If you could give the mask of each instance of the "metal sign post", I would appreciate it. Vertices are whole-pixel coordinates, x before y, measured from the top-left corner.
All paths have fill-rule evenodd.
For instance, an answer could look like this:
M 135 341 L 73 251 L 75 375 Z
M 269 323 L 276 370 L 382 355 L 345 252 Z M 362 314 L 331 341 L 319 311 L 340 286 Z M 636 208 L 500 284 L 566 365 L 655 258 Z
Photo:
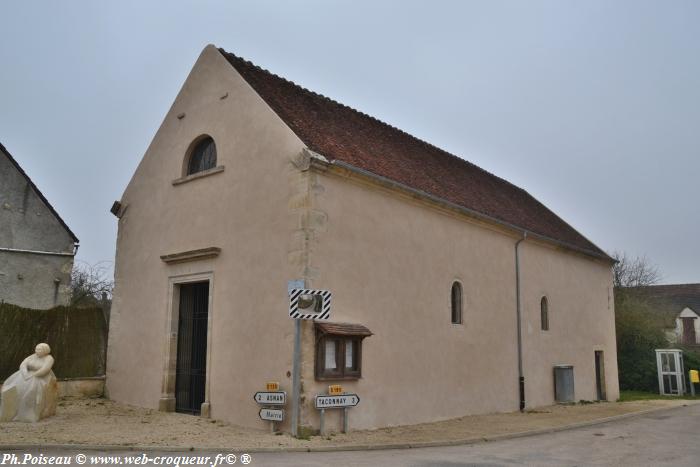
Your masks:
M 325 436 L 325 409 L 321 409 L 320 412 L 320 434 L 321 436 Z
M 343 394 L 331 395 L 317 395 L 315 398 L 315 406 L 320 412 L 320 434 L 325 436 L 325 410 L 335 408 L 343 408 L 343 433 L 348 433 L 348 409 L 358 405 L 360 401 L 358 394 L 342 393 Z
M 278 407 L 285 405 L 287 399 L 285 391 L 279 391 L 279 383 L 275 382 L 269 382 L 266 386 L 269 391 L 259 391 L 254 394 L 253 398 L 256 403 L 263 406 L 258 413 L 261 420 L 270 421 L 270 427 L 271 433 L 276 433 L 276 428 L 275 423 L 280 422 L 284 420 L 284 409 Z M 274 406 L 272 407 L 265 407 L 267 406 Z
M 292 436 L 297 437 L 298 433 L 300 402 L 300 370 L 301 348 L 301 320 L 295 318 L 294 327 L 294 340 L 293 359 L 292 382 L 292 414 L 291 418 L 292 430 Z M 290 297 L 294 289 L 303 289 L 305 286 L 305 281 L 303 280 L 292 280 L 288 281 L 288 293 Z
M 301 320 L 328 320 L 330 316 L 331 293 L 326 290 L 310 290 L 305 288 L 305 280 L 288 280 L 288 292 L 290 300 L 289 307 L 289 315 L 295 322 L 294 345 L 292 380 L 292 435 L 297 438 L 300 419 L 300 378 L 301 356 Z
M 295 330 L 294 341 L 293 364 L 292 391 L 292 436 L 297 437 L 298 435 L 300 400 L 300 367 L 301 345 L 301 320 L 295 318 Z
M 268 408 L 262 408 L 259 412 L 259 417 L 263 420 L 270 421 L 270 425 L 271 433 L 275 434 L 276 430 L 275 422 L 282 422 L 284 419 L 284 409 Z
M 689 383 L 691 394 L 694 398 L 695 394 L 695 386 L 694 388 L 695 383 L 699 383 L 700 381 L 700 375 L 698 371 L 699 370 L 695 370 L 691 369 L 690 371 L 689 369 Z

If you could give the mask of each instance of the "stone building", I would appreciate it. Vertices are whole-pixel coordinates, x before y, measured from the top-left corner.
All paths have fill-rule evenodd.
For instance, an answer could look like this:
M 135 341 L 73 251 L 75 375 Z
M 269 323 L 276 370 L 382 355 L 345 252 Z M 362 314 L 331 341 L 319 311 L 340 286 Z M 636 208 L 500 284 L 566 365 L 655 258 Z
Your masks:
M 378 120 L 297 85 L 211 45 L 203 50 L 122 196 L 111 210 L 119 218 L 114 295 L 109 337 L 107 388 L 112 399 L 141 406 L 207 415 L 247 426 L 263 427 L 253 395 L 269 381 L 278 381 L 291 397 L 295 324 L 289 316 L 288 280 L 300 280 L 305 287 L 332 292 L 329 321 L 302 321 L 300 425 L 318 429 L 319 416 L 312 400 L 334 382 L 362 398 L 350 412 L 352 429 L 424 422 L 478 413 L 512 411 L 555 402 L 553 367 L 560 364 L 573 367 L 575 399 L 615 399 L 619 396 L 610 257 L 525 191 L 457 157 Z M 325 426 L 338 430 L 339 411 L 328 411 Z M 290 429 L 289 415 L 281 427 Z
M 68 305 L 70 298 L 70 281 L 74 258 L 78 245 L 78 239 L 5 147 L 0 143 L 0 301 L 28 308 L 45 309 L 60 305 Z
M 674 284 L 633 287 L 625 288 L 624 292 L 628 295 L 645 302 L 651 311 L 659 315 L 661 324 L 670 343 L 688 345 L 700 345 L 700 283 L 690 284 Z

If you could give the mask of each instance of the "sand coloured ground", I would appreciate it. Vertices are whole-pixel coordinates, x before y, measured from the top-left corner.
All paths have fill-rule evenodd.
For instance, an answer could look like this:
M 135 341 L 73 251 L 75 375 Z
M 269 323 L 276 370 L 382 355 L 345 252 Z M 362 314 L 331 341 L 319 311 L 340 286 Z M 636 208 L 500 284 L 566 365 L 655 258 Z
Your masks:
M 265 449 L 344 446 L 344 447 L 391 444 L 409 444 L 474 439 L 562 426 L 657 408 L 679 406 L 696 402 L 680 400 L 657 400 L 626 402 L 609 402 L 570 406 L 558 405 L 525 412 L 468 416 L 439 422 L 379 429 L 352 431 L 348 434 L 332 433 L 325 436 L 313 436 L 307 440 L 296 439 L 286 434 L 271 434 L 262 421 L 260 430 L 241 427 L 226 422 L 177 413 L 167 413 L 120 404 L 104 399 L 65 399 L 60 401 L 56 416 L 34 423 L 0 423 L 0 446 L 34 444 L 114 445 L 127 446 L 160 446 L 188 448 Z

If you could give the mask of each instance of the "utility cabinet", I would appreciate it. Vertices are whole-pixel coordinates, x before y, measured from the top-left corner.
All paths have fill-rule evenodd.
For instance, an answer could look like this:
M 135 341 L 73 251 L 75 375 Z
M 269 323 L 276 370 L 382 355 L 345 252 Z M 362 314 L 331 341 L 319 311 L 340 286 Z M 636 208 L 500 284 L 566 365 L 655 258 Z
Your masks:
M 553 367 L 554 375 L 554 379 L 555 401 L 558 403 L 569 403 L 575 401 L 574 384 L 574 369 L 573 365 L 557 365 Z

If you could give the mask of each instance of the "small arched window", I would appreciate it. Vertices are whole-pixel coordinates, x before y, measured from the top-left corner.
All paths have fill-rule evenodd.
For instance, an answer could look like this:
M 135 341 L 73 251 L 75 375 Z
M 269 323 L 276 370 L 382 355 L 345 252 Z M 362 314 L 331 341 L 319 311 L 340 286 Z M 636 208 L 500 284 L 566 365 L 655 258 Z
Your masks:
M 541 329 L 547 331 L 545 330 L 549 330 L 548 307 L 548 302 L 546 296 L 541 297 Z
M 211 137 L 207 136 L 196 143 L 193 149 L 191 150 L 187 167 L 187 175 L 189 175 L 204 171 L 216 167 L 217 154 L 215 142 Z
M 462 324 L 462 287 L 459 282 L 455 281 L 452 286 L 451 291 L 451 320 L 452 324 Z

